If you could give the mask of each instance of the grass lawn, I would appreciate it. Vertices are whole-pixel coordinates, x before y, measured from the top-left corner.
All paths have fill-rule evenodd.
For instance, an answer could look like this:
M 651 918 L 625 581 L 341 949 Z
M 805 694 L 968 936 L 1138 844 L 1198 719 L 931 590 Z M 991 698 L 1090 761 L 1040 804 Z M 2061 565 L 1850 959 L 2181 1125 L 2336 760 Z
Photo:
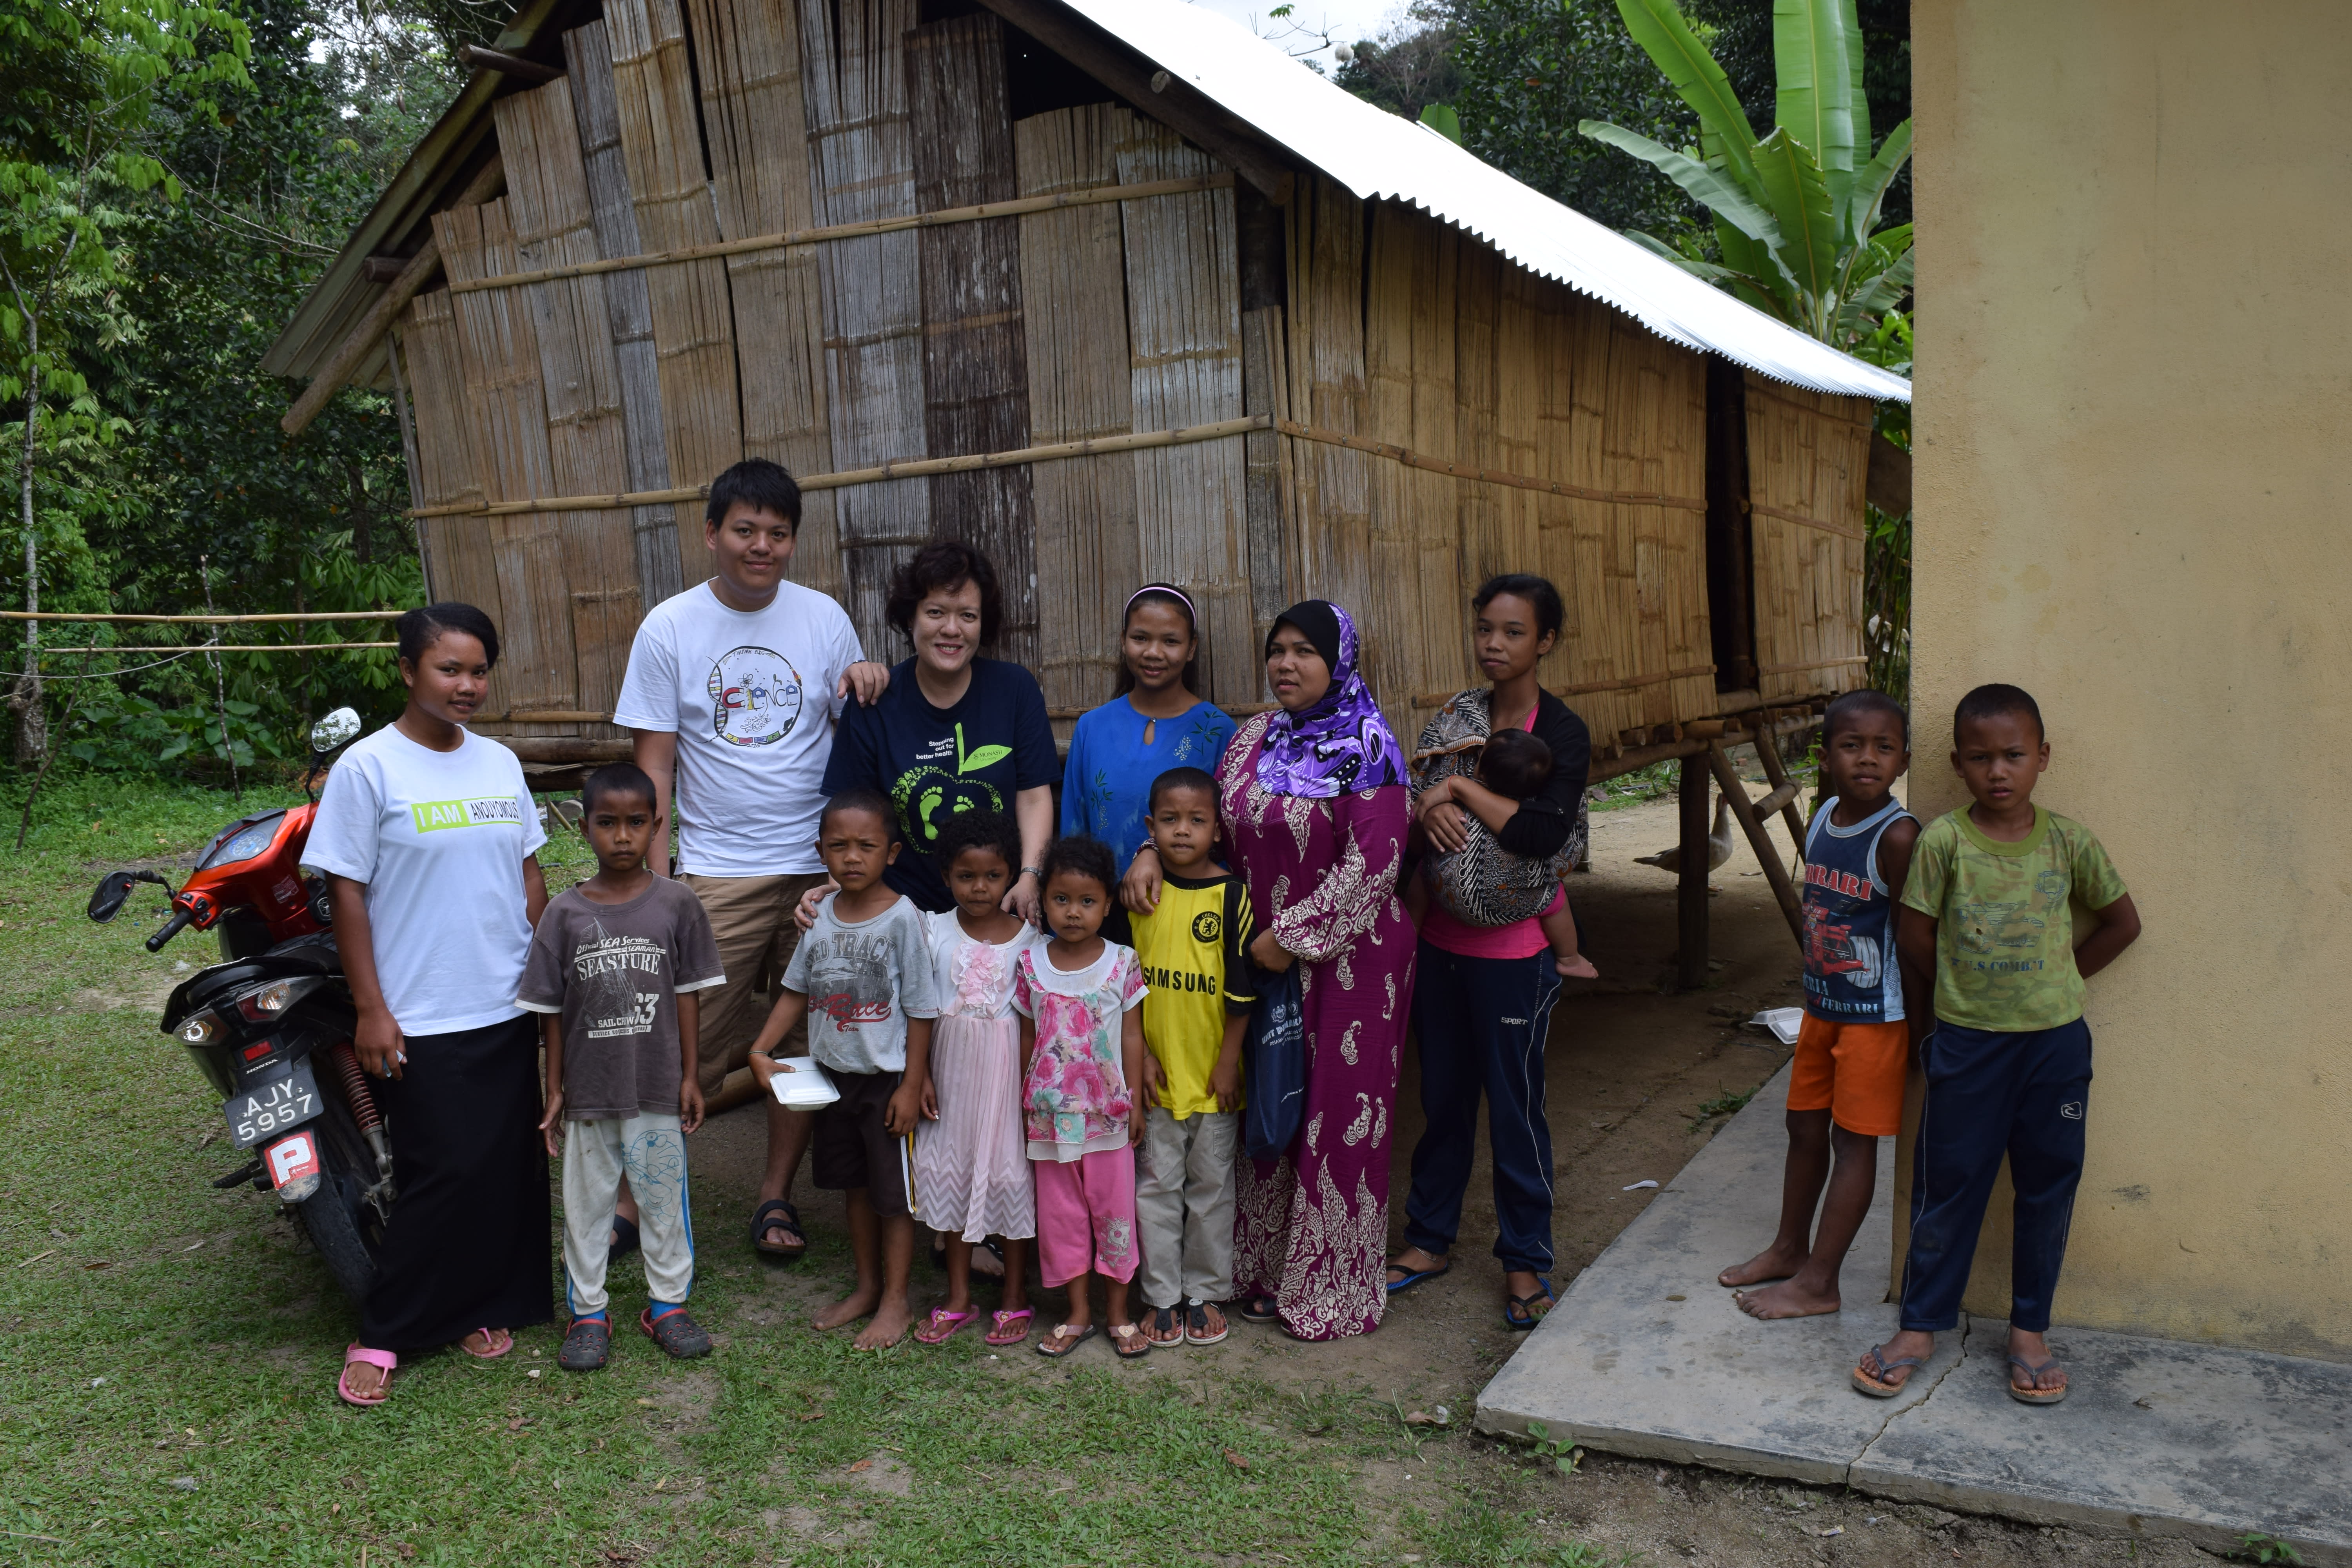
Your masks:
M 213 1095 L 155 1022 L 162 991 L 217 950 L 194 931 L 153 957 L 141 944 L 164 907 L 161 890 L 142 887 L 112 926 L 90 926 L 81 906 L 102 868 L 184 854 L 241 809 L 217 791 L 68 778 L 44 792 L 26 851 L 0 857 L 0 1111 L 13 1156 L 0 1180 L 0 1563 L 1598 1563 L 1612 1560 L 1538 1521 L 1551 1478 L 1466 1435 L 1407 1427 L 1385 1391 L 1271 1383 L 1204 1352 L 1151 1358 L 1149 1373 L 1082 1352 L 1072 1371 L 1022 1352 L 992 1358 L 976 1337 L 866 1357 L 803 1326 L 803 1310 L 846 1274 L 845 1244 L 827 1233 L 786 1285 L 749 1254 L 734 1207 L 698 1189 L 695 1226 L 705 1242 L 693 1306 L 721 1348 L 703 1363 L 669 1363 L 625 1327 L 607 1372 L 575 1377 L 555 1370 L 556 1326 L 526 1331 L 509 1360 L 479 1363 L 450 1349 L 404 1365 L 388 1405 L 362 1413 L 335 1401 L 331 1379 L 358 1319 L 293 1221 L 249 1187 L 218 1193 L 208 1183 L 237 1165 Z M 1403 1458 L 1444 1478 L 1426 1512 L 1378 1482 Z M 575 838 L 549 857 L 557 889 L 589 868 Z M 635 1261 L 615 1268 L 616 1310 L 643 1296 Z M 247 805 L 299 798 L 280 787 L 247 791 Z M 3 797 L 12 835 L 23 785 Z

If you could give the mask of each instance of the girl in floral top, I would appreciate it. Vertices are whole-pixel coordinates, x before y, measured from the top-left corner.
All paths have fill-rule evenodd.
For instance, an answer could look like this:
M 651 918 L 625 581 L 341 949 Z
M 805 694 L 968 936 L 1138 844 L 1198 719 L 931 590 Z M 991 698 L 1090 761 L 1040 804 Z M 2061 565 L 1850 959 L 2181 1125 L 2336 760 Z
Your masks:
M 1097 1333 L 1088 1296 L 1092 1274 L 1105 1278 L 1109 1333 L 1121 1358 L 1142 1357 L 1151 1347 L 1129 1311 L 1129 1287 L 1139 1265 L 1135 1232 L 1135 1144 L 1144 1128 L 1130 1087 L 1140 1082 L 1143 1042 L 1139 1011 L 1147 989 L 1134 951 L 1100 936 L 1118 879 L 1110 849 L 1096 839 L 1063 838 L 1047 852 L 1044 868 L 1044 912 L 1053 941 L 1021 952 L 1015 968 L 1012 1005 L 1022 1015 L 1023 1101 L 1028 1156 L 1034 1171 L 1040 1268 L 1045 1287 L 1068 1287 L 1068 1318 L 1037 1344 L 1041 1355 L 1064 1357 Z

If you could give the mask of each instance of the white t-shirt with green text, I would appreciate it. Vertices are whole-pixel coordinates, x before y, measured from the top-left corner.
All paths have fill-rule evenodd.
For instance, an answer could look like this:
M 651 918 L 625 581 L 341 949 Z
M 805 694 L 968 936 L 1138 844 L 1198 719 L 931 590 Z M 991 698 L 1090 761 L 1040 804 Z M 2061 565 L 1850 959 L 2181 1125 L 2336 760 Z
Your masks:
M 388 725 L 350 746 L 328 777 L 302 859 L 305 865 L 364 884 L 373 952 L 386 1004 L 404 1036 L 428 1036 L 483 1027 L 520 1015 L 515 999 L 531 940 L 520 865 L 547 840 L 518 759 L 498 742 L 467 733 L 456 752 L 435 752 Z

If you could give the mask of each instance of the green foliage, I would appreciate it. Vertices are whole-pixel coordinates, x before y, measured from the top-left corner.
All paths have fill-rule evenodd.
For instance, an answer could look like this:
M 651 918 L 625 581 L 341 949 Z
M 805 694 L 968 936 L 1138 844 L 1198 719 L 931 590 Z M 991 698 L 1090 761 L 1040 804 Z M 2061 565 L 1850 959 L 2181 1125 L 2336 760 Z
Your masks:
M 1570 1439 L 1552 1439 L 1547 1424 L 1540 1422 L 1530 1422 L 1528 1427 L 1529 1443 L 1528 1452 L 1539 1463 L 1548 1463 L 1563 1475 L 1571 1476 L 1577 1474 L 1585 1452 Z
M 1680 238 L 1698 234 L 1686 204 L 1625 161 L 1576 136 L 1580 121 L 1603 115 L 1651 140 L 1682 139 L 1693 129 L 1692 116 L 1665 87 L 1603 0 L 1445 0 L 1442 6 L 1419 12 L 1452 40 L 1453 96 L 1464 147 L 1536 189 L 1610 226 L 1639 228 Z M 1340 84 L 1355 87 L 1350 69 L 1341 70 Z
M 1873 336 L 1910 290 L 1912 231 L 1907 224 L 1881 227 L 1885 197 L 1908 161 L 1911 133 L 1907 118 L 1873 153 L 1864 38 L 1853 0 L 1774 0 L 1775 129 L 1759 139 L 1722 65 L 1673 0 L 1615 0 L 1626 30 L 1698 120 L 1698 142 L 1678 149 L 1643 131 L 1589 119 L 1579 125 L 1583 135 L 1652 164 L 1714 216 L 1716 260 L 1683 237 L 1676 244 L 1637 231 L 1633 238 L 1808 334 L 1848 350 Z
M 2239 1537 L 2239 1549 L 2231 1555 L 2240 1560 L 2263 1564 L 2300 1564 L 2303 1561 L 2290 1542 L 2264 1532 L 2249 1532 Z
M 1746 1107 L 1757 1090 L 1752 1089 L 1740 1094 L 1720 1089 L 1717 1095 L 1701 1103 L 1688 1125 L 1691 1131 L 1697 1132 L 1716 1119 L 1733 1115 Z
M 44 609 L 226 614 L 407 606 L 422 595 L 396 421 L 386 397 L 347 388 L 298 440 L 276 425 L 296 388 L 258 371 L 267 346 L 458 86 L 446 41 L 457 22 L 509 8 L 403 3 L 320 11 L 299 0 L 226 0 L 243 53 L 225 43 L 185 68 L 155 76 L 120 143 L 160 176 L 136 202 L 100 178 L 107 276 L 77 294 L 61 287 L 70 333 L 41 339 L 58 368 L 38 431 L 34 531 Z M 138 655 L 136 647 L 202 641 L 201 627 L 107 628 L 89 666 L 108 691 L 85 699 L 59 742 L 79 763 L 108 768 L 209 768 L 233 755 L 268 757 L 313 713 L 346 701 L 380 719 L 398 704 L 399 681 L 387 655 L 365 652 L 225 658 L 230 699 L 257 707 L 247 731 L 232 708 L 224 750 L 211 669 L 200 658 Z M 0 3 L 0 154 L 68 174 L 62 138 L 41 143 L 11 111 L 15 78 L 35 69 L 62 77 L 60 49 L 25 53 L 22 0 Z M 81 670 L 89 627 L 48 625 L 43 637 L 50 713 L 62 713 L 65 679 Z M 236 628 L 231 641 L 382 641 L 378 622 Z M 83 29 L 94 81 L 131 70 L 114 61 L 138 43 Z M 13 499 L 23 476 L 23 422 L 0 424 L 0 475 Z M 0 595 L 21 601 L 27 586 L 20 562 L 0 563 Z M 190 715 L 212 714 L 209 742 Z M 175 751 L 163 732 L 188 735 Z

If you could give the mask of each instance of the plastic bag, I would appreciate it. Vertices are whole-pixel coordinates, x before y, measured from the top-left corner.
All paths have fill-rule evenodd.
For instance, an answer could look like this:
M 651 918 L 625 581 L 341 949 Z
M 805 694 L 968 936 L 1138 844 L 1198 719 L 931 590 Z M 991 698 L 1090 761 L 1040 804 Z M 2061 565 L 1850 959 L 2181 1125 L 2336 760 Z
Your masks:
M 1257 997 L 1244 1035 L 1244 1147 L 1250 1158 L 1271 1159 L 1285 1153 L 1297 1135 L 1302 1120 L 1306 1068 L 1302 991 L 1297 963 L 1280 974 L 1260 973 Z

